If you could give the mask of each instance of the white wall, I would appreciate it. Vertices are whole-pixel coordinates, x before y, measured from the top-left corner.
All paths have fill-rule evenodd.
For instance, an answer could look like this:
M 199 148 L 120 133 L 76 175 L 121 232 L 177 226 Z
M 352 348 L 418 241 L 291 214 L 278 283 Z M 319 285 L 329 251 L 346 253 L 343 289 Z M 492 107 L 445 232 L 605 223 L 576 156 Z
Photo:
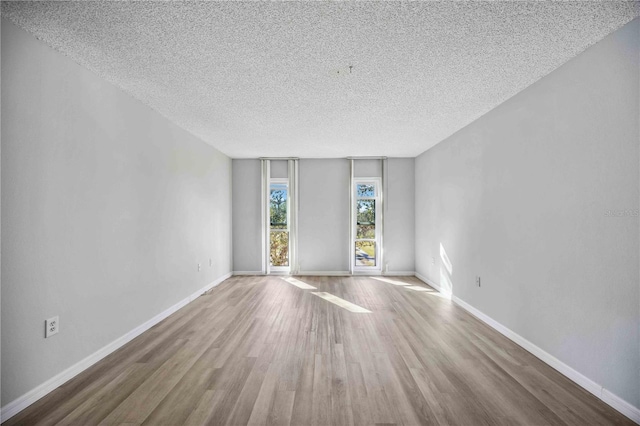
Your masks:
M 256 159 L 234 159 L 232 163 L 233 175 L 233 265 L 233 272 L 242 272 L 261 273 L 262 267 L 262 239 L 261 206 L 261 161 Z
M 2 20 L 2 189 L 2 402 L 3 406 L 187 297 L 231 270 L 231 160 L 100 78 L 50 48 L 7 21 Z M 44 320 L 58 314 L 60 318 L 60 334 L 44 340 Z
M 434 282 L 446 285 L 439 249 L 441 243 L 452 264 L 451 278 L 453 294 L 636 407 L 640 407 L 640 362 L 639 219 L 636 212 L 639 207 L 639 23 L 637 19 L 416 159 L 416 271 Z M 620 212 L 630 209 L 633 214 L 611 217 L 607 211 Z M 475 287 L 475 275 L 481 276 L 481 287 Z

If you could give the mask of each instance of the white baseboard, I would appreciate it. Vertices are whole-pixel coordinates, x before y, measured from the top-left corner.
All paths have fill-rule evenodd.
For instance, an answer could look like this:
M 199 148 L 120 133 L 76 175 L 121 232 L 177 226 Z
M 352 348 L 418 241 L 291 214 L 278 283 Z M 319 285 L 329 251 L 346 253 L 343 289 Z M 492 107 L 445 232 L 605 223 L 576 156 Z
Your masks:
M 384 276 L 415 276 L 415 272 L 413 271 L 388 271 L 381 274 Z
M 302 276 L 349 276 L 352 274 L 348 271 L 301 271 L 292 274 L 287 272 L 283 272 L 281 273 L 276 271 L 271 273 L 270 275 L 281 276 L 281 275 Z M 233 274 L 235 276 L 248 276 L 267 275 L 261 271 L 234 271 Z
M 351 276 L 351 273 L 348 271 L 300 271 L 294 275 L 298 276 Z
M 381 271 L 379 270 L 370 271 L 366 270 L 354 270 L 352 274 L 350 275 L 357 276 L 381 276 L 383 275 Z
M 462 300 L 456 296 L 452 296 L 452 301 L 474 316 L 522 347 L 547 364 L 615 409 L 636 423 L 640 424 L 640 408 L 634 406 L 572 368 L 526 339 Z M 435 286 L 416 274 L 419 278 L 435 288 Z
M 391 271 L 383 273 L 379 271 L 358 271 L 352 274 L 351 272 L 347 271 L 300 271 L 296 273 L 284 273 L 272 272 L 271 275 L 280 275 L 303 276 L 340 276 L 363 275 L 370 275 L 375 276 L 379 275 L 388 276 L 415 276 L 415 271 Z M 247 276 L 260 275 L 266 275 L 260 271 L 233 271 L 233 276 L 238 276 L 243 275 Z
M 232 274 L 234 276 L 249 276 L 266 275 L 261 271 L 233 271 Z
M 444 292 L 442 287 L 438 284 L 437 283 L 430 280 L 424 276 L 416 272 L 415 276 L 422 281 L 435 289 L 439 292 L 444 296 L 451 299 L 452 295 L 450 293 Z
M 7 404 L 0 409 L 0 422 L 4 422 L 40 399 L 124 345 L 152 327 L 178 310 L 230 277 L 232 273 L 227 273 L 159 314 L 75 364 L 28 392 Z

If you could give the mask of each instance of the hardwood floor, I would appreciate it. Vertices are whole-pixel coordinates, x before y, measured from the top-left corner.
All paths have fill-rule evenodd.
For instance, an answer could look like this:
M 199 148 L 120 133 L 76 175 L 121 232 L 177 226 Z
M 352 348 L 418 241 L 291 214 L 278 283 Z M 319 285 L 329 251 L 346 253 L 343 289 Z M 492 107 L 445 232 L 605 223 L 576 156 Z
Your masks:
M 317 289 L 302 289 L 278 277 L 233 277 L 179 311 L 5 423 L 9 425 L 64 425 L 125 424 L 129 425 L 266 424 L 324 425 L 331 424 L 455 424 L 459 425 L 634 424 L 620 414 L 466 312 L 413 277 L 389 278 L 390 282 L 368 277 L 295 277 L 300 281 Z M 312 293 L 325 292 L 372 312 L 353 312 Z M 398 283 L 419 286 L 412 289 Z

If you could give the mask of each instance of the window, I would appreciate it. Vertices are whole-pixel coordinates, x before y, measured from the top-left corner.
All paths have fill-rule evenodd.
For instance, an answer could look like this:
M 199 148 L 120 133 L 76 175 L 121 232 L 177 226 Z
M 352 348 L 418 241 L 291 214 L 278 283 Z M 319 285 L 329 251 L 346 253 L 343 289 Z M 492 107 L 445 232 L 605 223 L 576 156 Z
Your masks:
M 355 220 L 354 235 L 355 250 L 354 255 L 354 266 L 357 268 L 379 268 L 378 262 L 379 232 L 378 222 L 379 192 L 379 188 L 380 184 L 378 180 L 360 180 L 355 182 L 355 212 L 354 216 Z
M 270 214 L 269 244 L 270 250 L 270 264 L 272 268 L 285 267 L 289 267 L 289 210 L 288 183 L 272 179 L 270 186 L 269 208 Z
M 274 172 L 277 177 L 272 177 L 271 168 L 272 159 L 261 159 L 261 202 L 261 218 L 262 226 L 261 245 L 262 251 L 261 266 L 261 272 L 265 274 L 294 274 L 298 273 L 297 252 L 297 216 L 298 204 L 297 200 L 298 164 L 298 159 L 286 159 L 286 174 L 283 166 L 285 162 L 279 160 Z

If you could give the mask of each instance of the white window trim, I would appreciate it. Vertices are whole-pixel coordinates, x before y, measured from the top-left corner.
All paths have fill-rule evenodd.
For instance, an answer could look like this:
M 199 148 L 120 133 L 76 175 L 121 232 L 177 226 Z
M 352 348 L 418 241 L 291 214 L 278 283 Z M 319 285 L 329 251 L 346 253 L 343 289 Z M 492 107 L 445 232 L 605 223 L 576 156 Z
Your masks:
M 298 227 L 299 197 L 299 159 L 289 159 L 288 164 L 289 194 L 288 198 L 290 203 L 288 207 L 289 221 L 288 219 L 289 233 L 289 260 L 290 274 L 299 274 L 298 247 Z
M 350 263 L 354 274 L 359 273 L 382 272 L 382 235 L 383 209 L 382 199 L 383 195 L 382 178 L 378 177 L 354 177 L 351 189 L 352 196 L 351 213 L 351 243 L 350 254 L 351 258 Z M 375 239 L 363 239 L 366 240 L 371 240 L 375 242 L 376 252 L 376 266 L 364 266 L 356 264 L 355 251 L 355 246 L 356 240 L 364 240 L 356 238 L 357 232 L 357 201 L 360 199 L 374 199 L 376 208 L 375 213 L 375 229 L 376 235 Z M 375 184 L 375 197 L 357 197 L 357 186 L 363 184 L 371 183 Z
M 261 270 L 263 274 L 269 274 L 269 232 L 270 214 L 269 210 L 270 188 L 270 159 L 261 159 L 261 190 L 262 194 L 261 199 L 262 239 L 261 237 L 262 247 L 262 268 Z
M 290 183 L 288 178 L 270 178 L 268 188 L 269 197 L 268 200 L 269 201 L 268 205 L 270 206 L 271 187 L 272 184 L 284 184 L 287 188 L 287 230 L 289 238 L 287 258 L 289 265 L 287 266 L 272 266 L 270 263 L 270 237 L 271 233 L 270 218 L 270 207 L 268 207 L 269 211 L 269 216 L 267 220 L 267 234 L 268 238 L 267 251 L 267 274 L 282 274 L 286 275 L 290 273 L 291 267 L 291 242 L 292 238 L 291 231 L 291 198 Z

